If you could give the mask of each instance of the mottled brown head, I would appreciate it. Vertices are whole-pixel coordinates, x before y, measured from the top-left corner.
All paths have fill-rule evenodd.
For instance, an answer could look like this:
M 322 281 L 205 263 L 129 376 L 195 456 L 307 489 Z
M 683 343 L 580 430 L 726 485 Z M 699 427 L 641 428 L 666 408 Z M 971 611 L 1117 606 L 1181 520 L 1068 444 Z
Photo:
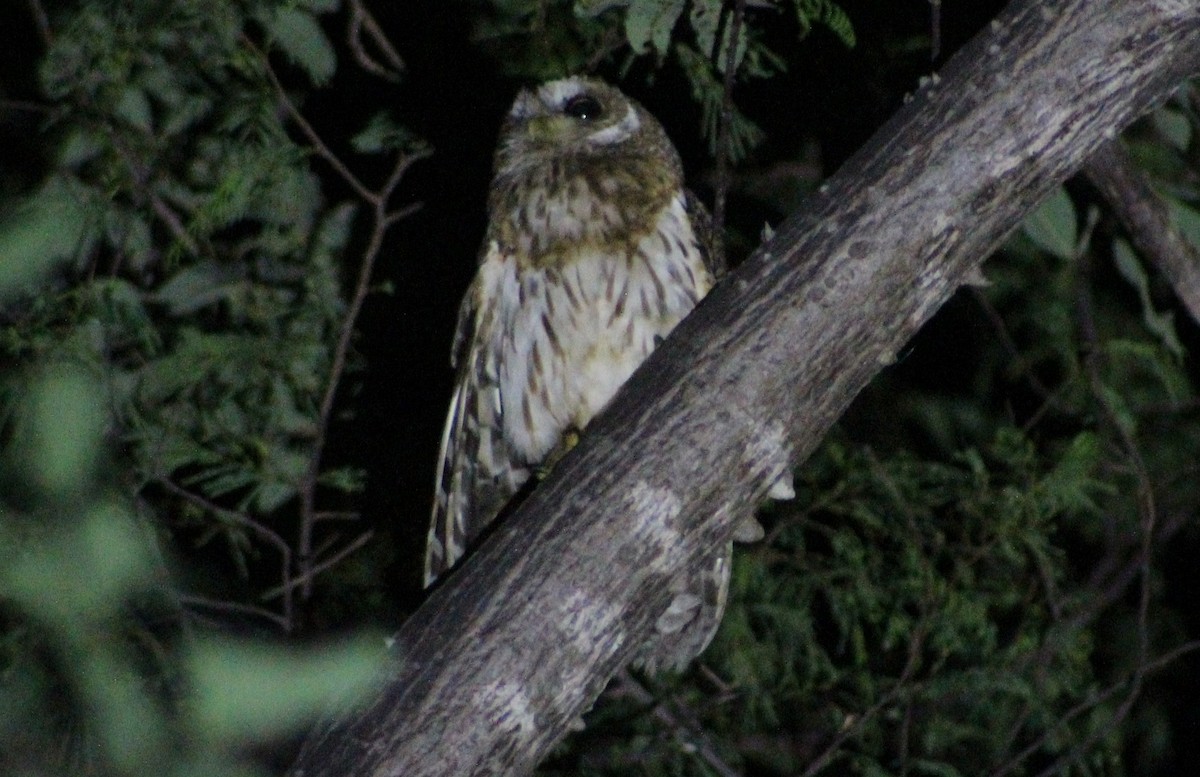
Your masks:
M 495 165 L 497 177 L 518 174 L 532 167 L 568 160 L 584 163 L 594 160 L 606 163 L 620 159 L 631 160 L 649 157 L 666 163 L 679 172 L 678 157 L 659 123 L 637 103 L 607 83 L 594 79 L 573 77 L 546 83 L 533 90 L 524 90 L 518 95 L 502 129 Z
M 647 231 L 670 198 L 683 189 L 680 159 L 660 124 L 637 103 L 601 80 L 574 77 L 546 83 L 535 89 L 520 92 L 503 127 L 495 161 L 495 176 L 490 203 L 493 238 L 518 250 L 534 263 L 565 260 L 575 248 L 608 244 L 615 239 L 634 240 Z

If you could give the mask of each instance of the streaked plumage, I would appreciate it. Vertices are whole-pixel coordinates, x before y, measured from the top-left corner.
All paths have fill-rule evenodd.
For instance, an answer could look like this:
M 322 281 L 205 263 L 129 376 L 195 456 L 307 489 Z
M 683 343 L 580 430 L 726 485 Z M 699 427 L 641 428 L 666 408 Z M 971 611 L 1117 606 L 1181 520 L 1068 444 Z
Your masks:
M 425 569 L 427 585 L 457 561 L 468 546 L 540 466 L 570 447 L 563 437 L 583 430 L 636 368 L 712 286 L 706 212 L 684 191 L 679 158 L 656 119 L 609 84 L 571 77 L 519 94 L 502 130 L 489 206 L 489 222 L 479 270 L 462 304 L 453 358 L 459 374 L 444 434 Z M 707 644 L 723 606 L 728 577 L 728 550 L 672 585 L 675 602 L 659 621 L 661 639 L 641 659 L 649 668 L 684 665 Z

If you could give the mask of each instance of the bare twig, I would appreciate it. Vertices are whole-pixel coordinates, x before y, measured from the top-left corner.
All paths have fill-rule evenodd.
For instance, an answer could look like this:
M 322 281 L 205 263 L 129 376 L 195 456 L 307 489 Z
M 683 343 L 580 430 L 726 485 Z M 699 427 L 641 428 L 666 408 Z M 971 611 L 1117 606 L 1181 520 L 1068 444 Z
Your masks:
M 1105 724 L 1082 739 L 1067 753 L 1040 774 L 1049 775 L 1081 757 L 1093 745 L 1127 717 L 1139 697 L 1147 675 L 1190 650 L 1200 647 L 1200 643 L 1187 643 L 1156 659 L 1150 659 L 1150 633 L 1151 565 L 1153 550 L 1158 540 L 1158 523 L 1153 484 L 1137 443 L 1106 398 L 1100 371 L 1103 354 L 1091 305 L 1090 267 L 1086 251 L 1088 240 L 1097 220 L 1091 216 L 1076 255 L 1078 269 L 1076 311 L 1080 338 L 1084 344 L 1084 370 L 1102 414 L 1120 443 L 1137 483 L 1136 493 L 1140 530 L 1137 553 L 1127 563 L 1123 563 L 1097 596 L 1092 597 L 1087 608 L 1073 614 L 1066 626 L 1071 629 L 1082 627 L 1103 608 L 1118 600 L 1135 578 L 1139 578 L 1137 617 L 1138 621 L 1137 665 L 1128 676 L 1071 708 L 1059 719 L 1056 727 L 1048 730 L 992 773 L 994 777 L 1010 774 L 1039 749 L 1058 728 L 1125 690 L 1125 695 Z M 1109 554 L 1122 554 L 1124 547 L 1110 547 Z M 1014 738 L 1019 726 L 1011 732 Z
M 732 95 L 737 69 L 737 50 L 745 14 L 746 0 L 736 0 L 729 28 L 729 45 L 725 55 L 722 106 L 717 141 L 717 164 L 713 216 L 713 229 L 718 241 L 722 239 L 725 222 L 727 197 L 730 186 L 730 171 L 729 148 L 732 119 L 734 109 Z M 716 56 L 720 55 L 720 39 L 718 39 Z
M 886 707 L 918 689 L 919 684 L 909 682 L 919 665 L 928 626 L 929 612 L 924 612 L 909 641 L 906 662 L 894 685 L 873 704 L 860 715 L 850 717 L 820 754 L 812 760 L 801 777 L 812 777 L 828 766 L 844 743 L 859 733 L 869 721 L 882 712 Z
M 54 108 L 50 105 L 24 100 L 0 99 L 0 110 L 6 111 L 34 113 L 45 115 L 52 113 Z
M 241 42 L 258 57 L 264 72 L 275 91 L 280 105 L 299 129 L 316 154 L 326 162 L 361 199 L 373 205 L 377 204 L 379 195 L 364 184 L 360 180 L 328 146 L 299 110 L 286 91 L 270 63 L 266 54 L 244 35 Z
M 1055 394 L 1038 379 L 1024 358 L 1008 330 L 1003 318 L 982 290 L 973 285 L 969 289 L 972 298 L 983 312 L 996 335 L 1002 347 L 1012 361 L 1020 374 L 1025 376 L 1031 388 L 1049 404 L 1054 404 Z
M 1128 681 L 1129 689 L 1121 703 L 1106 723 L 1076 745 L 1051 772 L 1077 758 L 1127 717 L 1141 693 L 1150 660 L 1150 635 L 1149 612 L 1152 582 L 1152 556 L 1158 519 L 1153 484 L 1138 444 L 1130 431 L 1121 421 L 1108 399 L 1100 372 L 1100 363 L 1103 356 L 1091 310 L 1091 297 L 1089 264 L 1081 246 L 1078 301 L 1081 335 L 1086 344 L 1084 366 L 1095 398 L 1125 452 L 1137 482 L 1136 496 L 1141 534 L 1136 564 L 1139 581 L 1137 617 L 1138 625 L 1137 665 Z
M 149 201 L 152 209 L 167 227 L 175 239 L 179 241 L 190 254 L 197 257 L 201 255 L 200 246 L 188 231 L 181 218 L 156 192 L 149 191 Z
M 299 576 L 265 592 L 259 597 L 262 602 L 281 596 L 288 596 L 289 591 L 299 586 L 308 584 L 314 578 L 335 565 L 369 542 L 374 536 L 374 530 L 367 530 L 360 535 L 336 553 L 314 565 L 303 573 L 309 576 L 309 580 Z
M 391 211 L 391 199 L 398 185 L 412 164 L 432 153 L 426 149 L 399 153 L 387 178 L 379 188 L 372 189 L 362 182 L 330 148 L 288 95 L 265 54 L 247 38 L 243 37 L 244 44 L 257 55 L 283 109 L 313 149 L 350 187 L 360 199 L 371 206 L 372 226 L 367 245 L 363 250 L 353 294 L 340 325 L 320 406 L 312 446 L 313 453 L 299 487 L 300 505 L 300 523 L 297 548 L 298 582 L 303 600 L 310 596 L 317 569 L 314 565 L 313 533 L 320 514 L 315 503 L 322 456 L 334 403 L 346 366 L 358 318 L 369 291 L 375 265 L 388 229 L 398 221 L 414 213 L 420 206 L 416 202 Z M 354 13 L 362 12 L 361 23 L 377 44 L 385 37 L 366 9 L 356 2 Z M 391 45 L 386 44 L 398 64 L 402 64 Z M 286 580 L 283 587 L 285 593 L 291 589 Z M 278 595 L 278 588 L 268 594 Z
M 218 600 L 192 595 L 182 595 L 178 598 L 182 604 L 186 606 L 224 612 L 253 615 L 272 622 L 285 632 L 290 630 L 291 625 L 287 618 L 265 608 L 235 602 Z
M 626 38 L 620 29 L 610 27 L 605 30 L 603 37 L 597 46 L 595 51 L 582 68 L 585 73 L 592 73 L 615 52 L 626 46 Z
M 314 513 L 313 518 L 316 522 L 327 521 L 356 521 L 361 517 L 360 513 L 353 511 L 319 511 Z
M 404 62 L 362 0 L 350 0 L 350 16 L 347 28 L 347 43 L 353 53 L 356 62 L 366 71 L 392 82 L 399 82 L 401 73 L 405 70 Z M 379 49 L 387 64 L 382 64 L 366 51 L 363 39 L 364 30 L 369 40 Z
M 110 125 L 105 124 L 103 128 L 114 149 L 128 170 L 134 184 L 131 188 L 132 195 L 141 203 L 147 203 L 177 241 L 193 256 L 201 256 L 201 247 L 188 231 L 181 218 L 159 195 L 155 190 L 151 180 L 152 171 L 138 161 L 138 155 L 131 150 L 121 135 Z
M 38 31 L 38 33 L 44 45 L 48 46 L 52 44 L 53 38 L 48 16 L 40 0 L 28 0 L 28 5 Z
M 626 668 L 616 675 L 619 682 L 617 693 L 629 696 L 637 703 L 651 709 L 654 717 L 668 728 L 677 741 L 687 750 L 693 753 L 721 777 L 739 777 L 743 773 L 729 765 L 720 755 L 702 728 L 697 723 L 687 720 L 664 701 L 658 699 L 645 688 Z
M 312 535 L 316 520 L 315 496 L 322 454 L 335 399 L 346 365 L 356 325 L 362 306 L 369 291 L 375 263 L 380 252 L 387 230 L 397 221 L 415 212 L 420 204 L 410 204 L 394 211 L 388 210 L 391 195 L 410 166 L 430 154 L 427 150 L 410 154 L 399 154 L 385 185 L 369 201 L 373 206 L 373 226 L 367 247 L 364 249 L 354 293 L 342 322 L 318 416 L 317 426 L 310 463 L 301 485 L 301 521 L 298 552 L 303 599 L 309 598 L 314 574 L 312 568 Z
M 930 61 L 933 62 L 940 56 L 942 44 L 941 31 L 941 4 L 942 0 L 929 0 L 930 6 Z
M 1122 680 L 1081 701 L 1067 711 L 1058 721 L 1059 727 L 1066 724 L 1111 698 L 1136 677 L 1144 678 L 1164 668 L 1185 655 L 1200 650 L 1200 639 L 1183 644 L 1153 659 L 1139 665 L 1128 680 Z M 1057 736 L 1060 732 L 1050 727 L 1040 736 L 996 770 L 989 773 L 989 777 L 1005 777 L 1018 769 L 1024 761 L 1034 754 L 1053 736 Z M 1066 756 L 1057 760 L 1046 769 L 1039 773 L 1039 777 L 1060 773 L 1064 765 L 1075 759 L 1100 736 L 1106 733 L 1110 727 L 1106 726 L 1103 731 L 1079 744 Z
M 280 624 L 285 631 L 290 631 L 294 626 L 293 598 L 290 593 L 291 587 L 292 548 L 277 532 L 240 512 L 223 507 L 202 496 L 186 490 L 165 477 L 156 477 L 155 482 L 172 494 L 226 521 L 248 529 L 254 533 L 261 539 L 277 549 L 281 557 L 281 586 L 286 592 L 282 601 L 283 612 Z

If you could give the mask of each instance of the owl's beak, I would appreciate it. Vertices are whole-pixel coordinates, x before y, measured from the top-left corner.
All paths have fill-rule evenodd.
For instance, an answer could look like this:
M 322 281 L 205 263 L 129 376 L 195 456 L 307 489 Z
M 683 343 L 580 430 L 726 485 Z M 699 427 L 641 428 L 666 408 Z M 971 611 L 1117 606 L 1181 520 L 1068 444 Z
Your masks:
M 530 118 L 525 124 L 525 132 L 528 137 L 536 141 L 554 141 L 562 138 L 571 122 L 568 117 L 556 115 L 541 115 Z

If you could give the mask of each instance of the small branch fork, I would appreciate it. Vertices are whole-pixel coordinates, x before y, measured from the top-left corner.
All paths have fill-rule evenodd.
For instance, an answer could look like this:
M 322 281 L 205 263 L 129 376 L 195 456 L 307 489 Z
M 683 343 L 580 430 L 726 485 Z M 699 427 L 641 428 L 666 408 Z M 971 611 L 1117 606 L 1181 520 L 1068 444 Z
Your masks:
M 410 216 L 420 208 L 419 202 L 393 208 L 392 200 L 402 179 L 414 163 L 429 156 L 429 150 L 399 151 L 384 182 L 374 189 L 362 181 L 328 145 L 289 96 L 265 53 L 245 38 L 245 43 L 258 57 L 280 105 L 317 157 L 323 160 L 369 209 L 371 225 L 367 244 L 362 253 L 352 295 L 338 332 L 318 413 L 311 458 L 300 484 L 300 521 L 295 558 L 296 576 L 263 595 L 264 600 L 282 596 L 286 602 L 298 587 L 301 601 L 310 598 L 315 577 L 367 542 L 373 534 L 366 531 L 344 549 L 316 564 L 313 542 L 315 526 L 326 514 L 317 509 L 316 498 L 322 457 L 337 393 L 345 371 L 358 319 L 371 286 L 374 269 L 388 231 L 396 223 Z M 361 0 L 356 0 L 349 5 L 350 17 L 347 30 L 348 43 L 360 65 L 370 72 L 393 81 L 403 69 L 403 62 Z M 363 33 L 381 52 L 388 65 L 384 66 L 367 54 L 363 42 Z

